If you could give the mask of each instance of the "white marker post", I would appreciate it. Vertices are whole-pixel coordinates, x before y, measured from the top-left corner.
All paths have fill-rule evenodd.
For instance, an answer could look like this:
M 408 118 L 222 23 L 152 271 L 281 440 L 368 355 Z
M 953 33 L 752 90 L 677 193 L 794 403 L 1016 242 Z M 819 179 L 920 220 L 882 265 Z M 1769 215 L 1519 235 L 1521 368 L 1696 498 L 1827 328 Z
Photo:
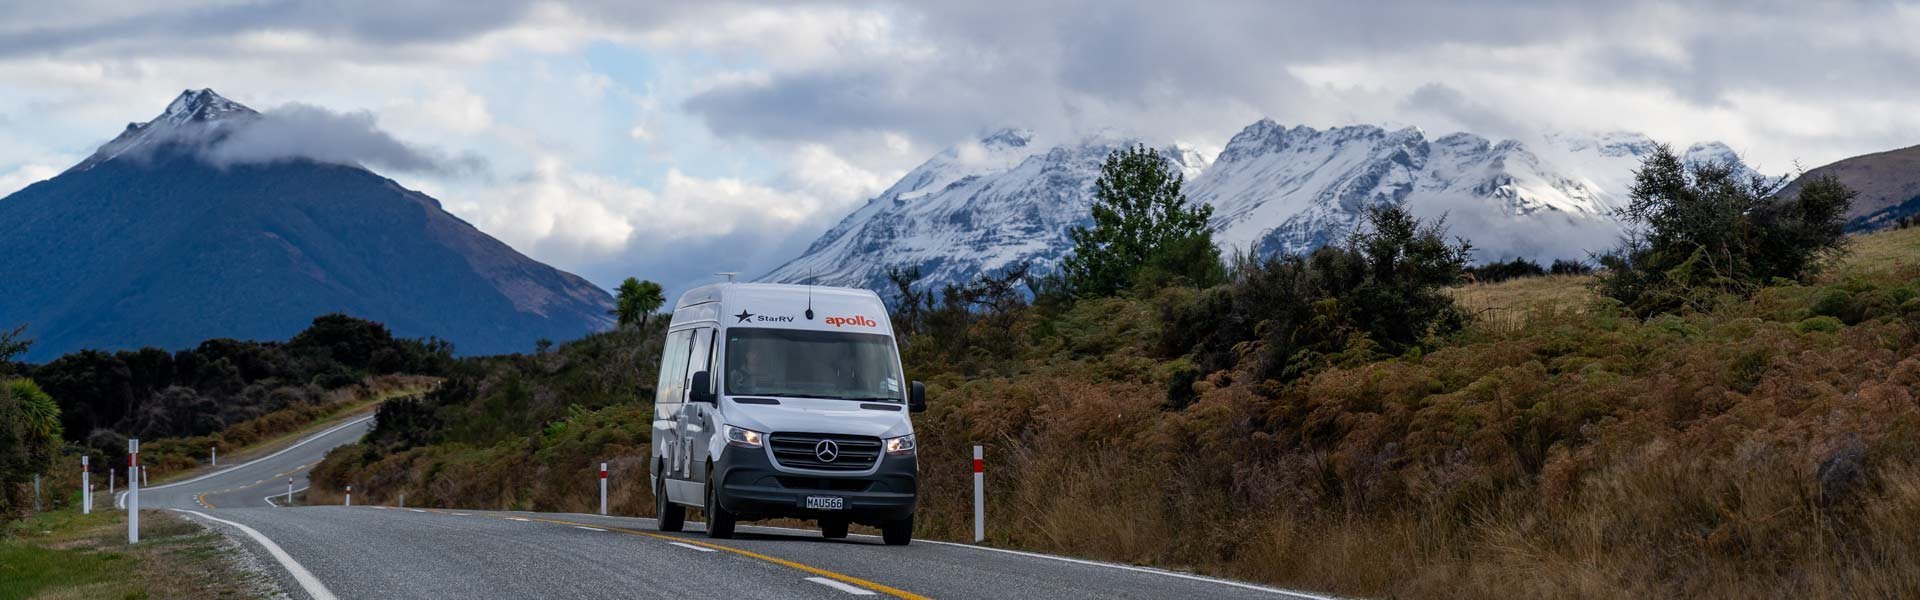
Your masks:
M 974 490 L 974 541 L 978 543 L 984 540 L 984 470 L 983 447 L 976 444 L 973 448 L 973 461 L 972 465 Z
M 603 462 L 600 464 L 599 477 L 599 514 L 603 516 L 608 515 L 608 478 L 607 463 Z
M 109 467 L 109 498 L 113 498 L 115 494 L 116 484 L 116 476 L 117 472 Z
M 129 544 L 136 544 L 139 540 L 138 520 L 139 500 L 139 479 L 131 475 L 141 469 L 138 459 L 139 439 L 128 439 L 130 477 L 129 482 L 129 492 L 126 503 L 128 512 L 128 534 Z
M 217 453 L 217 446 L 211 446 L 210 449 L 210 466 L 216 467 L 218 466 Z
M 294 478 L 289 477 L 287 483 L 287 490 L 286 501 L 290 506 L 293 502 L 294 486 Z
M 344 506 L 351 507 L 351 502 L 352 486 L 348 484 L 345 488 Z
M 150 476 L 149 469 L 144 465 L 140 467 L 140 476 L 141 480 L 140 485 L 150 487 Z
M 82 490 L 82 515 L 91 514 L 92 500 L 92 494 L 90 480 L 90 456 L 82 456 L 82 462 L 81 484 Z

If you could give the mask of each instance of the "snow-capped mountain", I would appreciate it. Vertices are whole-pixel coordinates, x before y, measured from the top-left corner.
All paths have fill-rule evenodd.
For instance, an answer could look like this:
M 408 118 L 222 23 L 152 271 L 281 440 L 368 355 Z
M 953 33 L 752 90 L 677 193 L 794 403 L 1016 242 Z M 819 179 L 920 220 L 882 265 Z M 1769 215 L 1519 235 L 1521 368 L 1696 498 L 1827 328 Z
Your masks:
M 0 313 L 9 324 L 26 323 L 36 342 L 24 358 L 38 362 L 80 349 L 183 348 L 211 338 L 286 339 L 322 314 L 338 312 L 379 321 L 403 337 L 440 337 L 468 355 L 526 351 L 539 339 L 571 339 L 612 327 L 610 294 L 584 279 L 532 260 L 442 209 L 440 202 L 362 167 L 306 158 L 287 158 L 269 162 L 214 164 L 205 155 L 230 133 L 273 119 L 204 89 L 183 91 L 156 119 L 131 125 L 75 168 L 0 199 L 0 280 L 13 283 L 0 298 Z
M 257 111 L 221 96 L 210 89 L 186 90 L 171 102 L 163 113 L 148 122 L 131 122 L 121 134 L 101 147 L 92 156 L 68 170 L 82 171 L 122 156 L 143 155 L 169 143 L 208 143 L 262 117 Z
M 1189 148 L 1160 144 L 1171 165 L 1185 173 L 1188 199 L 1213 205 L 1215 238 L 1224 251 L 1304 252 L 1341 239 L 1356 228 L 1369 206 L 1398 203 L 1429 219 L 1444 215 L 1452 233 L 1472 240 L 1482 260 L 1528 257 L 1538 260 L 1579 258 L 1614 245 L 1623 231 L 1613 212 L 1624 204 L 1634 168 L 1657 146 L 1649 137 L 1635 133 L 1549 134 L 1536 141 L 1492 140 L 1466 132 L 1431 138 L 1417 128 L 1390 130 L 1368 124 L 1333 128 L 1285 127 L 1264 118 L 1238 132 L 1211 163 Z M 1030 132 L 1009 130 L 940 153 L 831 229 L 800 257 L 764 276 L 762 280 L 848 285 L 885 291 L 888 267 L 920 266 L 930 285 L 958 284 L 1023 261 L 1047 272 L 1071 247 L 1067 230 L 1090 222 L 1091 185 L 1107 152 L 1141 142 L 1104 135 L 1044 150 L 1033 147 Z M 1730 147 L 1712 141 L 1688 147 L 1683 159 L 1739 162 Z
M 1030 131 L 1009 129 L 945 150 L 918 167 L 825 233 L 799 257 L 759 278 L 771 282 L 813 282 L 885 290 L 888 267 L 919 266 L 930 285 L 965 282 L 1025 261 L 1041 271 L 1050 270 L 1071 246 L 1067 231 L 1090 220 L 1092 183 L 1102 162 L 1111 152 L 1138 144 L 1137 140 L 1102 134 L 1052 148 L 1036 148 Z M 1207 164 L 1197 151 L 1169 146 L 1162 150 L 1171 165 L 1191 174 L 1201 172 Z

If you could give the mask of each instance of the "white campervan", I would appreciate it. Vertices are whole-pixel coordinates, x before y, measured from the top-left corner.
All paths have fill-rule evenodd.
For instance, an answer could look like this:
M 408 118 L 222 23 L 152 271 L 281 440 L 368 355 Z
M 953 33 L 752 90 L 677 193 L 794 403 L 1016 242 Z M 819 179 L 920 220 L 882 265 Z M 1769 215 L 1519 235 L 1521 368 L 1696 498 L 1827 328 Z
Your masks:
M 704 510 L 709 537 L 730 537 L 738 520 L 790 517 L 817 520 L 825 538 L 844 538 L 851 522 L 879 527 L 887 544 L 906 544 L 911 540 L 917 485 L 916 445 L 909 413 L 925 410 L 923 385 L 905 380 L 886 309 L 877 295 L 867 290 L 798 285 L 724 283 L 690 290 L 675 305 L 660 368 L 653 425 L 651 466 L 659 529 L 680 531 L 687 506 Z

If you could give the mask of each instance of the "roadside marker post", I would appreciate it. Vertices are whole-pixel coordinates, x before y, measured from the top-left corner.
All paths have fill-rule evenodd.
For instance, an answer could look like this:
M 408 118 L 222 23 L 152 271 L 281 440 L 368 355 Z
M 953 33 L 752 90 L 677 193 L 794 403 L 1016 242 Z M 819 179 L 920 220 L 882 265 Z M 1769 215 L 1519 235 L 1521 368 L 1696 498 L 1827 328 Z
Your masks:
M 286 501 L 290 506 L 293 502 L 294 486 L 294 478 L 289 477 L 287 483 L 287 490 Z
M 352 506 L 351 502 L 352 486 L 348 484 L 345 488 L 344 506 L 350 507 Z
M 139 445 L 139 439 L 129 439 L 128 443 L 129 457 L 129 491 L 126 503 L 128 514 L 128 534 L 129 544 L 136 544 L 139 540 L 139 494 L 140 480 L 134 474 L 143 470 L 138 461 Z
M 113 498 L 115 493 L 116 485 L 116 471 L 109 467 L 108 471 L 109 473 L 109 498 Z
M 218 463 L 217 446 L 211 446 L 210 449 L 210 466 L 217 467 Z
M 41 512 L 41 476 L 35 473 L 33 480 L 34 497 L 33 506 L 33 512 L 36 514 Z
M 406 508 L 405 499 L 405 495 L 403 491 L 398 497 L 398 508 Z
M 973 449 L 973 459 L 972 463 L 974 494 L 974 541 L 978 543 L 984 540 L 984 469 L 983 446 L 975 445 Z
M 599 514 L 603 516 L 608 515 L 608 477 L 607 462 L 600 463 L 599 478 Z
M 92 500 L 92 490 L 90 482 L 90 456 L 81 456 L 82 470 L 81 476 L 82 496 L 82 515 L 91 514 Z
M 141 480 L 140 485 L 146 487 L 150 487 L 150 474 L 148 468 L 145 466 L 140 466 L 140 476 Z

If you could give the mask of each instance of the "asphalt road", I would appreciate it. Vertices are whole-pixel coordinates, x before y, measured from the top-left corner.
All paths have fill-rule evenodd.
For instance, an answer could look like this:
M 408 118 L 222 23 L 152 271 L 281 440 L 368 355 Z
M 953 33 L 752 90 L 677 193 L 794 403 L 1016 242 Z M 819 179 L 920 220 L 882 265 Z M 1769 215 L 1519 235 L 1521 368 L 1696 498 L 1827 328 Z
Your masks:
M 923 598 L 1313 598 L 1319 596 L 1172 572 L 921 540 L 905 547 L 884 546 L 876 537 L 854 535 L 845 540 L 824 540 L 817 532 L 741 525 L 735 540 L 708 540 L 694 521 L 686 534 L 656 533 L 652 519 L 589 515 L 354 506 L 277 507 L 270 502 L 286 492 L 288 477 L 304 488 L 306 471 L 333 447 L 358 440 L 371 422 L 358 420 L 303 440 L 281 452 L 227 470 L 142 492 L 142 508 L 179 510 L 238 539 L 256 553 L 295 598 L 331 599 L 612 598 L 847 598 L 857 596 Z

